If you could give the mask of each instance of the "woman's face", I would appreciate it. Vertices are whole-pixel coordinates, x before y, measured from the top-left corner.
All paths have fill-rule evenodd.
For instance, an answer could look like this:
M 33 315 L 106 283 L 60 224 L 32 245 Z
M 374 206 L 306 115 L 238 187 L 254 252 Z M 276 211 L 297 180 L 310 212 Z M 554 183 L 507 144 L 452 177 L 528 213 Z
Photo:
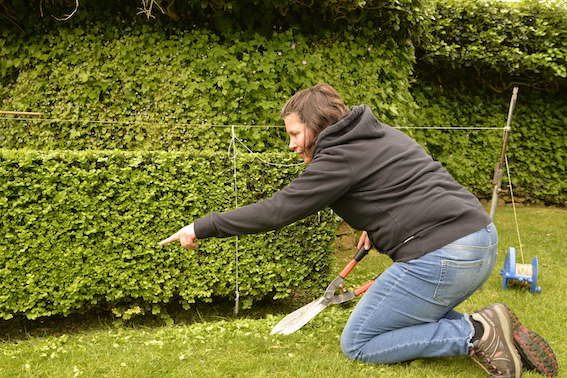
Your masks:
M 284 120 L 286 131 L 290 138 L 289 149 L 299 155 L 305 163 L 310 163 L 312 159 L 312 151 L 310 151 L 314 138 L 312 131 L 303 123 L 301 122 L 297 113 L 292 113 L 285 117 Z

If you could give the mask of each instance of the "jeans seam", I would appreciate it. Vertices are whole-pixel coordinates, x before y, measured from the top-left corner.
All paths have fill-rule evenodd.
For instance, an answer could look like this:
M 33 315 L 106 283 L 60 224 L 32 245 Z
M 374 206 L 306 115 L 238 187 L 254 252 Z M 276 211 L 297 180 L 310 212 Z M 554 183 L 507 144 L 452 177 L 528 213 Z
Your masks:
M 378 352 L 365 354 L 368 356 L 377 356 L 381 354 L 385 354 L 390 353 L 393 351 L 396 351 L 403 348 L 414 345 L 428 344 L 437 343 L 446 343 L 450 341 L 457 341 L 462 339 L 462 337 L 457 337 L 453 338 L 446 338 L 442 340 L 437 340 L 433 341 L 431 340 L 419 342 L 413 342 L 397 345 L 393 347 L 387 349 L 383 349 Z M 467 340 L 467 345 L 469 344 L 468 339 L 469 338 L 465 338 L 466 342 Z
M 441 262 L 441 266 L 439 278 L 436 285 L 433 297 L 433 299 L 440 303 L 442 303 L 441 302 L 438 297 L 438 293 L 441 282 L 443 282 L 444 281 L 447 269 L 447 265 L 445 261 L 443 259 Z
M 483 256 L 481 259 L 473 260 L 458 260 L 442 259 L 442 263 L 446 266 L 450 266 L 455 268 L 466 269 L 482 266 L 486 257 L 487 256 Z
M 496 243 L 486 246 L 467 245 L 453 244 L 448 244 L 443 247 L 443 248 L 460 249 L 473 249 L 488 250 L 494 247 L 494 246 L 498 244 Z

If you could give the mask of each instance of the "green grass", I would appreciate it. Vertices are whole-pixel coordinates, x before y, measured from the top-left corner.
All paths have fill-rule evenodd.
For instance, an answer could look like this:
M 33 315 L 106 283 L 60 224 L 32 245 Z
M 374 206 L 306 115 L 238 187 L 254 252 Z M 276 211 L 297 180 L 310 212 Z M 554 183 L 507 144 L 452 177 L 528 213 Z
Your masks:
M 264 304 L 243 313 L 236 319 L 231 314 L 230 304 L 198 306 L 189 312 L 176 314 L 174 326 L 146 320 L 127 325 L 114 322 L 109 317 L 81 316 L 65 319 L 49 319 L 35 322 L 11 321 L 0 324 L 3 339 L 0 343 L 0 377 L 163 377 L 369 377 L 484 377 L 483 372 L 466 357 L 422 359 L 396 365 L 372 365 L 350 361 L 341 355 L 339 344 L 340 332 L 354 304 L 330 307 L 321 313 L 301 330 L 289 336 L 269 336 L 270 329 L 287 313 L 322 293 L 312 293 L 278 304 Z M 544 336 L 556 351 L 561 369 L 567 364 L 566 300 L 567 296 L 567 254 L 563 235 L 567 230 L 567 210 L 550 208 L 518 208 L 518 214 L 526 262 L 536 255 L 540 260 L 542 294 L 532 295 L 523 289 L 502 290 L 499 273 L 508 246 L 518 247 L 512 209 L 499 207 L 495 218 L 500 237 L 499 261 L 488 283 L 457 309 L 468 313 L 495 301 L 507 303 L 527 326 Z M 391 263 L 388 259 L 372 252 L 352 273 L 349 284 L 355 286 L 377 275 Z M 337 272 L 353 255 L 356 236 L 352 231 L 342 228 L 335 250 Z M 535 372 L 526 372 L 523 377 L 536 377 Z

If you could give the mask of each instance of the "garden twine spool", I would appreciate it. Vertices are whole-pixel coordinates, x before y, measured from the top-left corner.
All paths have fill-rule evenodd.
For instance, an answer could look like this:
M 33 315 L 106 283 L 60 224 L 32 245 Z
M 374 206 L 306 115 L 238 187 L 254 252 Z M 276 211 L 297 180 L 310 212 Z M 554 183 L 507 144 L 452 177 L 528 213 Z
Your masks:
M 520 276 L 524 276 L 531 277 L 533 273 L 533 269 L 531 264 L 516 264 L 516 275 Z

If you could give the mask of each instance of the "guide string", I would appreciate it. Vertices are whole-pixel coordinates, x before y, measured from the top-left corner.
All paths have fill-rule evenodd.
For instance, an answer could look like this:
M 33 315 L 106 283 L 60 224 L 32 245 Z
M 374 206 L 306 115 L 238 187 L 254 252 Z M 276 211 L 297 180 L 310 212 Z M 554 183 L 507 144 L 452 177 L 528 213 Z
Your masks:
M 102 120 L 80 119 L 49 118 L 4 116 L 0 120 L 11 121 L 40 122 L 63 123 L 90 123 L 100 125 L 136 125 L 159 126 L 183 126 L 187 127 L 220 128 L 282 128 L 286 127 L 282 125 L 264 124 L 222 124 L 196 123 L 178 122 L 175 117 L 171 117 L 173 121 L 166 120 L 162 121 L 123 120 Z M 459 130 L 463 131 L 488 130 L 492 130 L 496 131 L 505 129 L 502 127 L 471 126 L 413 126 L 390 126 L 396 129 L 412 129 L 435 130 Z M 2 111 L 0 114 L 10 114 L 14 112 Z
M 505 162 L 508 180 L 508 184 L 510 192 L 512 205 L 515 221 L 516 229 L 518 240 L 522 264 L 524 264 L 524 256 L 523 249 L 521 241 L 519 226 L 516 209 L 513 191 L 511 178 L 509 166 L 507 157 L 505 154 Z
M 231 129 L 231 141 L 229 145 L 229 155 L 232 148 L 233 172 L 233 182 L 234 202 L 235 208 L 238 208 L 238 195 L 237 172 L 237 153 L 235 129 L 234 126 Z M 240 296 L 239 287 L 239 239 L 238 234 L 235 238 L 235 255 L 234 259 L 235 265 L 235 300 L 234 315 L 237 316 L 239 312 L 239 300 Z

